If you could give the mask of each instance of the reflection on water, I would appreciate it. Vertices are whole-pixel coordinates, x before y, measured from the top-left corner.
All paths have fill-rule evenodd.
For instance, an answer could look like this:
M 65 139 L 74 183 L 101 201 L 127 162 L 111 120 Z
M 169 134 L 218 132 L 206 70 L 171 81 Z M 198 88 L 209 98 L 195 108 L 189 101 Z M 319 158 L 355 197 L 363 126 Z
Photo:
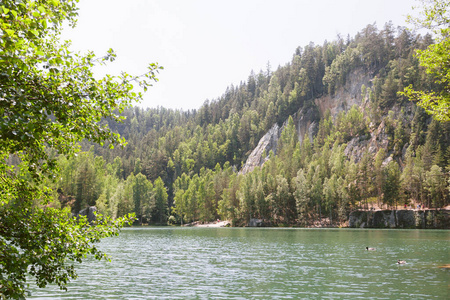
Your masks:
M 119 237 L 104 240 L 100 247 L 111 256 L 112 262 L 88 261 L 78 267 L 79 278 L 70 284 L 66 293 L 53 286 L 42 289 L 33 289 L 33 299 L 64 298 L 73 299 L 364 299 L 448 299 L 450 271 L 437 266 L 450 263 L 450 232 L 435 230 L 363 230 L 341 229 L 282 229 L 268 228 L 260 229 L 238 228 L 126 228 Z M 407 265 L 396 265 L 397 259 L 407 260 Z M 376 247 L 376 251 L 366 251 L 365 246 Z

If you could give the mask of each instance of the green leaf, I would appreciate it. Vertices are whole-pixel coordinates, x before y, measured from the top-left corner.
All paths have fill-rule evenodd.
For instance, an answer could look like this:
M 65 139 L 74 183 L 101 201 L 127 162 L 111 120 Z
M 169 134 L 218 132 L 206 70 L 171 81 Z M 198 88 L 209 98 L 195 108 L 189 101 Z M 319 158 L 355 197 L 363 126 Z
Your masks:
M 42 19 L 41 22 L 42 25 L 45 30 L 47 27 L 47 23 L 46 19 Z
M 38 37 L 39 33 L 37 30 L 33 29 L 31 29 L 30 32 L 36 37 Z
M 4 29 L 5 32 L 10 36 L 14 36 L 15 32 L 14 30 L 10 29 Z

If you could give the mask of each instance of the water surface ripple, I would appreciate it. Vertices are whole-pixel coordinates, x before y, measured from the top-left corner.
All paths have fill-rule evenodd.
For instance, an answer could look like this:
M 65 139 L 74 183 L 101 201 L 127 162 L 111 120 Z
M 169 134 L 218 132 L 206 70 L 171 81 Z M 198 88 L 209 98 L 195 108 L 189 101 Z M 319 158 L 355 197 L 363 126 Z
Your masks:
M 449 299 L 449 288 L 450 270 L 437 267 L 450 262 L 449 250 L 450 232 L 437 230 L 356 230 L 348 229 L 202 228 L 151 228 L 128 228 L 123 230 L 120 236 L 102 241 L 100 248 L 110 254 L 112 262 L 99 262 L 92 259 L 77 267 L 79 278 L 69 284 L 67 293 L 54 286 L 41 289 L 32 288 L 32 299 L 66 298 L 71 299 Z M 397 259 L 407 260 L 407 265 L 396 265 Z M 365 251 L 365 246 L 376 247 L 377 251 Z

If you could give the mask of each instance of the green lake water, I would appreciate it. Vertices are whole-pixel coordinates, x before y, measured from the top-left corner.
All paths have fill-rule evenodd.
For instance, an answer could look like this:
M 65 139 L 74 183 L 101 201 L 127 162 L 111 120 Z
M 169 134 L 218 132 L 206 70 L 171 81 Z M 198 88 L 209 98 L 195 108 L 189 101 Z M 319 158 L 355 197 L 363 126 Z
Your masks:
M 450 270 L 437 267 L 450 263 L 450 231 L 442 230 L 311 229 L 248 228 L 125 228 L 118 237 L 106 239 L 99 246 L 111 256 L 111 262 L 90 260 L 77 267 L 79 278 L 69 284 L 67 293 L 55 286 L 39 289 L 32 288 L 32 299 L 244 299 L 450 299 Z M 397 259 L 406 260 L 406 265 L 396 265 Z M 375 247 L 377 251 L 365 251 L 366 246 Z

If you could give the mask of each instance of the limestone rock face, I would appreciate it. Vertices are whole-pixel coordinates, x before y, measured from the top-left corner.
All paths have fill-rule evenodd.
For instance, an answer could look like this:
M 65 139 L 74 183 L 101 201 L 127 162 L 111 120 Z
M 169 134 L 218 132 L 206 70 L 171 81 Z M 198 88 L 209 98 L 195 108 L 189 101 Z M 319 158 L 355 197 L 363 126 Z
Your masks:
M 249 156 L 240 172 L 243 174 L 250 172 L 256 167 L 262 166 L 269 158 L 270 150 L 275 156 L 277 152 L 278 141 L 283 130 L 287 124 L 287 119 L 280 128 L 278 124 L 274 124 L 270 130 L 261 138 L 256 147 Z M 300 143 L 302 143 L 305 138 L 309 138 L 311 143 L 318 129 L 318 111 L 314 108 L 306 108 L 308 109 L 303 109 L 293 115 L 294 124 L 295 124 Z
M 257 146 L 251 153 L 241 171 L 241 173 L 245 174 L 252 171 L 255 167 L 262 166 L 269 158 L 269 154 L 271 150 L 276 155 L 277 146 L 279 137 L 280 137 L 281 131 L 278 125 L 274 124 L 270 130 L 260 139 Z M 264 151 L 266 155 L 264 157 Z
M 349 227 L 354 228 L 422 228 L 445 229 L 450 229 L 450 210 L 380 210 L 376 211 L 355 211 L 350 214 L 349 219 Z
M 90 224 L 97 219 L 94 213 L 95 211 L 96 213 L 97 209 L 95 206 L 90 206 L 92 207 L 88 207 L 80 211 L 77 216 L 86 216 L 88 221 Z
M 296 113 L 293 117 L 294 123 L 296 127 L 296 131 L 297 131 L 300 144 L 302 144 L 305 138 L 309 138 L 311 143 L 318 130 L 318 124 L 319 114 L 317 110 L 313 108 L 306 108 L 308 109 L 303 109 Z M 282 130 L 287 125 L 287 121 L 284 122 Z
M 325 112 L 329 110 L 333 119 L 342 111 L 346 112 L 354 105 L 365 108 L 363 107 L 367 104 L 363 100 L 361 93 L 362 84 L 366 86 L 366 87 L 371 86 L 371 76 L 366 72 L 361 69 L 353 72 L 349 74 L 346 85 L 342 88 L 338 89 L 333 96 L 329 95 L 321 97 L 315 99 L 315 103 L 322 117 L 325 113 Z
M 297 131 L 300 144 L 302 144 L 306 136 L 312 142 L 318 131 L 319 123 L 320 119 L 329 111 L 334 120 L 340 112 L 347 112 L 354 105 L 359 106 L 366 117 L 370 108 L 369 100 L 361 95 L 361 90 L 362 86 L 370 87 L 372 84 L 370 75 L 361 70 L 357 70 L 349 75 L 347 82 L 345 86 L 336 91 L 334 95 L 328 95 L 317 97 L 314 101 L 307 104 L 292 116 Z M 377 127 L 371 122 L 369 126 L 369 133 L 362 136 L 357 136 L 348 142 L 344 152 L 347 157 L 353 158 L 355 162 L 359 162 L 366 151 L 373 156 L 382 148 L 385 149 L 387 159 L 393 159 L 391 157 L 393 147 L 389 147 L 390 140 L 386 131 L 386 125 L 383 119 Z M 287 119 L 281 126 L 274 124 L 272 128 L 262 137 L 257 146 L 251 153 L 246 162 L 241 170 L 243 174 L 250 172 L 256 167 L 262 166 L 269 158 L 269 152 L 272 151 L 276 156 L 278 140 L 287 123 Z M 413 115 L 413 103 L 399 105 L 397 104 L 389 108 L 394 117 L 399 115 L 402 110 L 407 114 L 401 114 L 407 117 L 402 122 L 404 123 L 411 122 Z M 406 152 L 407 144 L 405 144 L 402 150 L 403 156 Z M 387 164 L 390 161 L 384 161 L 383 164 Z M 266 155 L 263 157 L 264 150 Z
M 264 225 L 264 223 L 262 219 L 250 219 L 250 221 L 248 225 L 248 227 L 263 227 Z
M 332 96 L 328 95 L 316 98 L 313 104 L 302 108 L 292 116 L 296 127 L 300 144 L 302 144 L 306 136 L 312 142 L 318 130 L 319 121 L 321 116 L 324 116 L 327 111 L 330 111 L 332 117 L 335 118 L 339 112 L 348 110 L 354 105 L 362 106 L 361 85 L 370 86 L 370 76 L 361 70 L 350 74 L 349 79 L 345 87 L 340 89 Z M 260 167 L 268 160 L 270 151 L 276 154 L 278 139 L 287 123 L 287 119 L 281 127 L 275 123 L 272 128 L 262 137 L 257 146 L 251 153 L 246 162 L 241 170 L 243 174 L 250 172 L 256 167 Z M 265 150 L 266 156 L 262 157 Z M 359 151 L 359 147 L 358 149 L 354 151 Z

